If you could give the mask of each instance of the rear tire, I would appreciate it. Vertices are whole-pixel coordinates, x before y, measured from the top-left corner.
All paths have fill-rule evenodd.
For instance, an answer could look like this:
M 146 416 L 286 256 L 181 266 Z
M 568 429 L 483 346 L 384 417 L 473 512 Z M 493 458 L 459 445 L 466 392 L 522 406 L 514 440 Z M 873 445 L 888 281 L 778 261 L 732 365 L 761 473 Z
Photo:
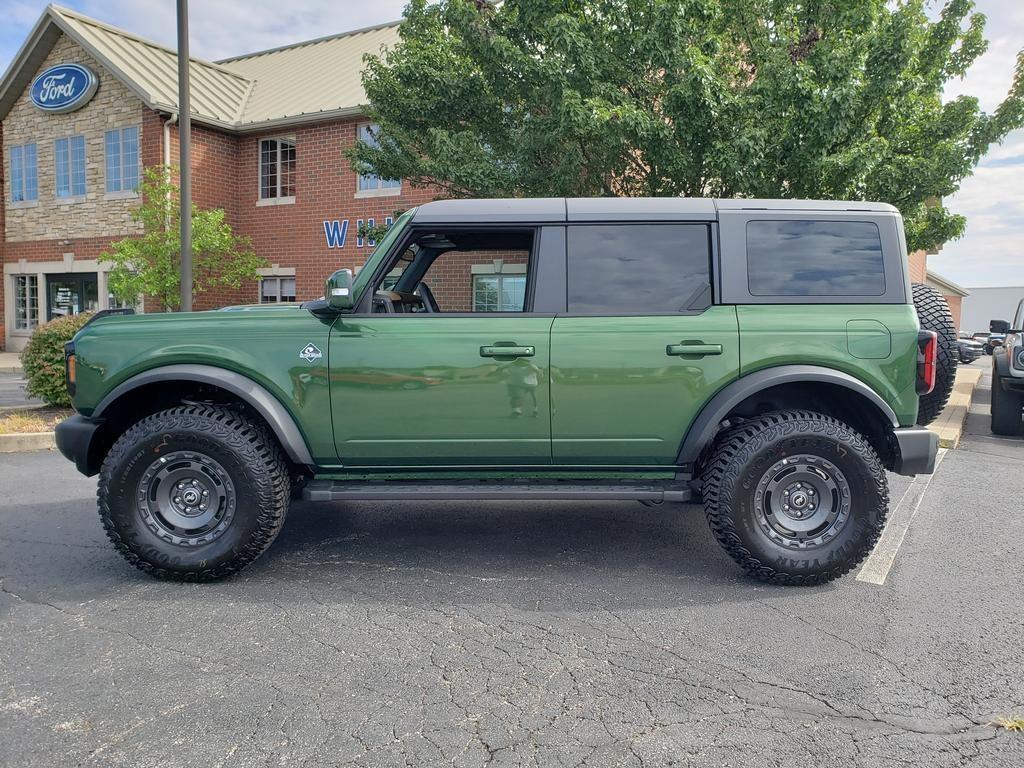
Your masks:
M 1022 418 L 1022 409 L 1024 409 L 1024 400 L 1018 392 L 1005 390 L 1002 385 L 994 360 L 993 369 L 991 395 L 991 430 L 993 434 L 1005 436 L 1017 436 L 1024 432 L 1024 418 Z
M 129 562 L 154 577 L 186 581 L 211 581 L 234 573 L 262 554 L 275 539 L 283 525 L 289 502 L 290 479 L 288 463 L 276 441 L 262 423 L 250 419 L 230 408 L 205 405 L 187 405 L 156 413 L 137 422 L 116 441 L 102 465 L 97 492 L 100 518 L 110 539 Z
M 861 434 L 831 416 L 805 411 L 777 411 L 745 421 L 718 438 L 702 476 L 705 511 L 714 536 L 730 556 L 751 575 L 765 582 L 790 585 L 813 585 L 827 582 L 846 574 L 867 556 L 880 535 L 888 509 L 888 487 L 885 471 L 875 451 Z
M 914 305 L 918 316 L 921 329 L 937 332 L 936 381 L 932 392 L 920 396 L 917 423 L 921 426 L 926 426 L 936 419 L 945 407 L 954 386 L 959 352 L 953 319 L 947 302 L 940 292 L 926 285 L 915 283 L 912 287 Z

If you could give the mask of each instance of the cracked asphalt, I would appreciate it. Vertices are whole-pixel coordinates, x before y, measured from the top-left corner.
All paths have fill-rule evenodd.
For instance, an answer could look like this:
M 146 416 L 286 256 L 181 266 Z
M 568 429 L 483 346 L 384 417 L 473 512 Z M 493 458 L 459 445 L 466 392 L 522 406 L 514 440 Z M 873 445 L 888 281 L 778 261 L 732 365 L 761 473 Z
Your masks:
M 960 449 L 948 453 L 926 494 L 884 586 L 846 579 L 815 589 L 768 587 L 743 577 L 712 540 L 699 508 L 673 504 L 652 511 L 638 504 L 295 504 L 281 537 L 264 557 L 233 580 L 207 586 L 155 582 L 124 563 L 105 539 L 94 510 L 94 484 L 56 454 L 0 455 L 0 764 L 7 766 L 630 766 L 1024 766 L 1024 737 L 990 725 L 1000 715 L 1024 715 L 1024 605 L 1020 511 L 1024 443 L 987 435 L 987 390 L 981 390 Z M 906 480 L 893 478 L 895 499 Z

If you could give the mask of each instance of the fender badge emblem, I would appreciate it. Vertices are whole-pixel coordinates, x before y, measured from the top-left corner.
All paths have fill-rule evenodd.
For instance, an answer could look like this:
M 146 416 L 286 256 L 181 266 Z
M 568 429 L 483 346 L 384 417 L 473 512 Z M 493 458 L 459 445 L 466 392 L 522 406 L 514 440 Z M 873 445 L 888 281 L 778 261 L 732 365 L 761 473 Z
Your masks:
M 299 357 L 304 360 L 311 363 L 322 358 L 323 356 L 321 351 L 315 344 L 309 343 L 299 353 Z

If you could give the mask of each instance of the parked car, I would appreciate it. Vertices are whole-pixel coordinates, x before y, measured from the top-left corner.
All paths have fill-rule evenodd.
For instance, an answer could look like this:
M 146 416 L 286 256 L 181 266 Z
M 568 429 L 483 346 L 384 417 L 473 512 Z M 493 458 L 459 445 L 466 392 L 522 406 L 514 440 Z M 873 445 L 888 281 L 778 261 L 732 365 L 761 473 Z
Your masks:
M 985 354 L 992 355 L 994 349 L 1002 345 L 1005 337 L 1003 334 L 979 332 L 973 335 L 974 339 L 983 345 L 983 350 Z
M 324 298 L 292 308 L 95 318 L 66 347 L 68 382 L 77 413 L 57 427 L 57 446 L 85 475 L 99 474 L 99 515 L 115 547 L 133 564 L 156 577 L 208 581 L 237 571 L 265 551 L 280 531 L 294 489 L 309 501 L 460 499 L 702 501 L 713 533 L 729 555 L 753 577 L 781 584 L 820 584 L 849 572 L 870 552 L 884 525 L 888 507 L 887 470 L 908 476 L 934 471 L 937 437 L 924 427 L 944 408 L 959 355 L 951 315 L 942 294 L 909 281 L 902 222 L 898 210 L 884 203 L 675 199 L 450 200 L 427 203 L 400 216 L 357 275 L 344 268 L 327 278 Z
M 957 343 L 959 362 L 963 364 L 968 364 L 981 357 L 984 353 L 984 345 L 969 337 L 965 338 L 962 336 L 957 339 Z
M 1022 418 L 1024 411 L 1024 299 L 1021 299 L 1011 323 L 1004 320 L 992 320 L 990 326 L 993 334 L 1004 335 L 1003 342 L 993 355 L 993 368 L 991 414 L 991 429 L 994 434 L 1011 436 L 1020 435 L 1024 429 Z

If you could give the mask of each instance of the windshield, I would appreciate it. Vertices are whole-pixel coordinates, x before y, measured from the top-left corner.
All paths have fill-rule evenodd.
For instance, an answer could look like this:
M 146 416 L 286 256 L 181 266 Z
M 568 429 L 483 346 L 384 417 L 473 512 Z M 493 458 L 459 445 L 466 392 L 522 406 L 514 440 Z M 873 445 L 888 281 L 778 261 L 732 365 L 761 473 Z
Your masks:
M 411 208 L 400 216 L 387 232 L 367 259 L 354 281 L 352 295 L 357 302 L 368 283 L 379 260 L 389 251 L 401 234 L 417 209 Z

